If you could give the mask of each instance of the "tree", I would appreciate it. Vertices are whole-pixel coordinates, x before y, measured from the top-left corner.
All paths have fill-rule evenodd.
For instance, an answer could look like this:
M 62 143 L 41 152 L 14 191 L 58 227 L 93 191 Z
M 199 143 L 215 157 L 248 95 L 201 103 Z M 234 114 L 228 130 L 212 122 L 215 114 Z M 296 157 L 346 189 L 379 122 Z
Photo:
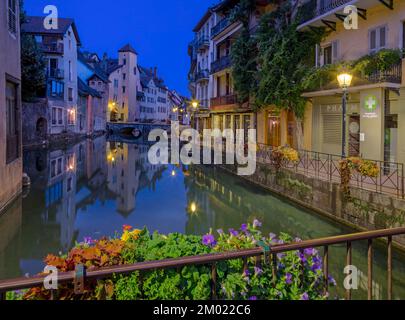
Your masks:
M 46 71 L 45 73 L 46 64 L 43 55 L 36 42 L 34 36 L 26 34 L 21 34 L 21 53 L 22 85 L 22 99 L 25 101 L 31 101 L 36 98 L 42 95 L 44 91 L 45 87 L 46 79 Z
M 21 55 L 22 99 L 25 101 L 31 101 L 43 94 L 45 88 L 46 76 L 46 65 L 44 57 L 34 37 L 28 34 L 22 33 L 21 36 Z M 23 8 L 23 0 L 20 0 L 20 22 L 22 25 L 25 21 L 25 12 Z
M 302 148 L 302 120 L 305 112 L 306 100 L 301 96 L 305 89 L 305 80 L 313 70 L 315 45 L 320 42 L 325 33 L 324 28 L 316 29 L 310 32 L 298 32 L 297 28 L 301 15 L 298 9 L 298 1 L 273 2 L 279 4 L 275 10 L 266 14 L 261 17 L 259 26 L 255 36 L 248 39 L 244 31 L 233 47 L 232 59 L 236 64 L 233 70 L 236 91 L 241 93 L 243 97 L 249 96 L 254 98 L 255 108 L 259 109 L 274 106 L 279 109 L 285 109 L 293 112 L 296 118 L 296 140 L 299 148 Z M 244 2 L 249 0 L 240 0 Z

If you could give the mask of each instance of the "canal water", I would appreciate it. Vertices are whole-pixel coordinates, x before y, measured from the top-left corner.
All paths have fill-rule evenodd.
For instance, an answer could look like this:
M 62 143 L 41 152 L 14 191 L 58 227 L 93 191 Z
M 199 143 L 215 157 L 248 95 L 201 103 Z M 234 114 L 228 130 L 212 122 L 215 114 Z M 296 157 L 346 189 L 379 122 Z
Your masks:
M 24 152 L 24 170 L 31 177 L 32 185 L 10 209 L 0 216 L 0 280 L 39 273 L 44 267 L 43 259 L 48 254 L 66 253 L 76 242 L 80 242 L 86 237 L 99 238 L 103 236 L 114 236 L 126 224 L 138 228 L 144 227 L 164 233 L 177 232 L 192 234 L 203 234 L 211 230 L 237 228 L 243 223 L 257 218 L 263 222 L 263 231 L 276 233 L 285 232 L 303 239 L 307 239 L 344 234 L 354 231 L 291 203 L 220 169 L 207 166 L 178 167 L 169 165 L 152 165 L 147 161 L 148 146 L 118 142 L 108 142 L 104 136 L 93 140 L 86 140 L 68 148 L 51 150 L 41 149 Z M 376 248 L 374 255 L 374 277 L 373 281 L 374 299 L 386 299 L 387 276 L 386 271 L 386 251 L 383 245 Z M 366 298 L 367 278 L 367 256 L 366 243 L 354 244 L 353 263 L 359 270 L 359 289 L 352 294 L 355 299 Z M 345 265 L 345 245 L 330 248 L 330 271 L 336 279 L 339 288 L 331 291 L 331 297 L 343 296 L 343 269 Z M 394 253 L 394 299 L 405 299 L 405 257 L 398 252 Z

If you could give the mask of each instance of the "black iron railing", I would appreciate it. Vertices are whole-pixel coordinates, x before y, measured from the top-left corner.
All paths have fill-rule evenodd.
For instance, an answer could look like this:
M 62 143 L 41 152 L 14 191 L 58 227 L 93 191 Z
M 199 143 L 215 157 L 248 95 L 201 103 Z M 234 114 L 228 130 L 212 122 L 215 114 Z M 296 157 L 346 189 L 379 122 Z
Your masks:
M 350 182 L 350 186 L 386 194 L 393 195 L 399 198 L 405 199 L 405 187 L 404 164 L 399 163 L 375 160 L 369 160 L 376 164 L 379 169 L 379 174 L 375 178 L 364 176 L 353 171 Z M 341 178 L 339 162 L 343 159 L 340 155 L 336 155 L 306 150 L 299 150 L 299 161 L 297 162 L 283 160 L 281 166 L 286 169 L 289 169 L 307 176 L 331 182 L 340 183 Z M 270 164 L 274 164 L 273 152 L 273 148 L 267 145 L 258 144 L 257 159 L 258 163 Z
M 224 56 L 213 62 L 212 61 L 211 68 L 211 73 L 215 73 L 223 70 L 230 67 L 232 62 L 231 59 L 230 55 L 226 55 L 228 56 Z
M 307 2 L 300 7 L 301 20 L 300 23 L 302 24 L 315 18 L 323 15 L 350 2 L 353 0 L 312 0 Z
M 231 20 L 227 17 L 225 17 L 214 26 L 211 30 L 211 37 L 214 37 L 219 34 L 229 26 L 232 24 Z

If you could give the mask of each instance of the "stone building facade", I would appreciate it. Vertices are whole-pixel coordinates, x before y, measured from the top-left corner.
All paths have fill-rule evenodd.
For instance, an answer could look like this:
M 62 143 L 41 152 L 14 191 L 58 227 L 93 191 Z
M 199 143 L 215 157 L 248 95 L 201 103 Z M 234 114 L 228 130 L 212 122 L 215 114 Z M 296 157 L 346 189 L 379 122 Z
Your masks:
M 20 44 L 19 7 L 19 1 L 0 1 L 0 42 L 2 45 L 0 52 L 0 151 L 0 180 L 2 183 L 0 190 L 0 210 L 4 209 L 21 191 L 22 187 L 22 159 L 21 136 L 21 87 Z

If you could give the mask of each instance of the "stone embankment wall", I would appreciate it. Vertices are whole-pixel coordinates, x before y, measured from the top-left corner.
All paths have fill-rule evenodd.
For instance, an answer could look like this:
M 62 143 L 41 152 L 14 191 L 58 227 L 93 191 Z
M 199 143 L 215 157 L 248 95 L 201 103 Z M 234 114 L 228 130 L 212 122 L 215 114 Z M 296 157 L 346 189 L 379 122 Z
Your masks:
M 262 186 L 316 212 L 338 221 L 358 230 L 371 230 L 400 227 L 405 226 L 405 200 L 400 199 L 386 194 L 381 194 L 367 190 L 355 188 L 351 188 L 350 196 L 343 195 L 339 184 L 325 181 L 310 177 L 285 169 L 276 170 L 270 166 L 258 163 L 255 174 L 244 178 L 254 183 Z M 395 243 L 405 249 L 405 235 L 394 238 Z M 228 165 L 222 167 L 226 170 L 235 172 L 234 168 Z

